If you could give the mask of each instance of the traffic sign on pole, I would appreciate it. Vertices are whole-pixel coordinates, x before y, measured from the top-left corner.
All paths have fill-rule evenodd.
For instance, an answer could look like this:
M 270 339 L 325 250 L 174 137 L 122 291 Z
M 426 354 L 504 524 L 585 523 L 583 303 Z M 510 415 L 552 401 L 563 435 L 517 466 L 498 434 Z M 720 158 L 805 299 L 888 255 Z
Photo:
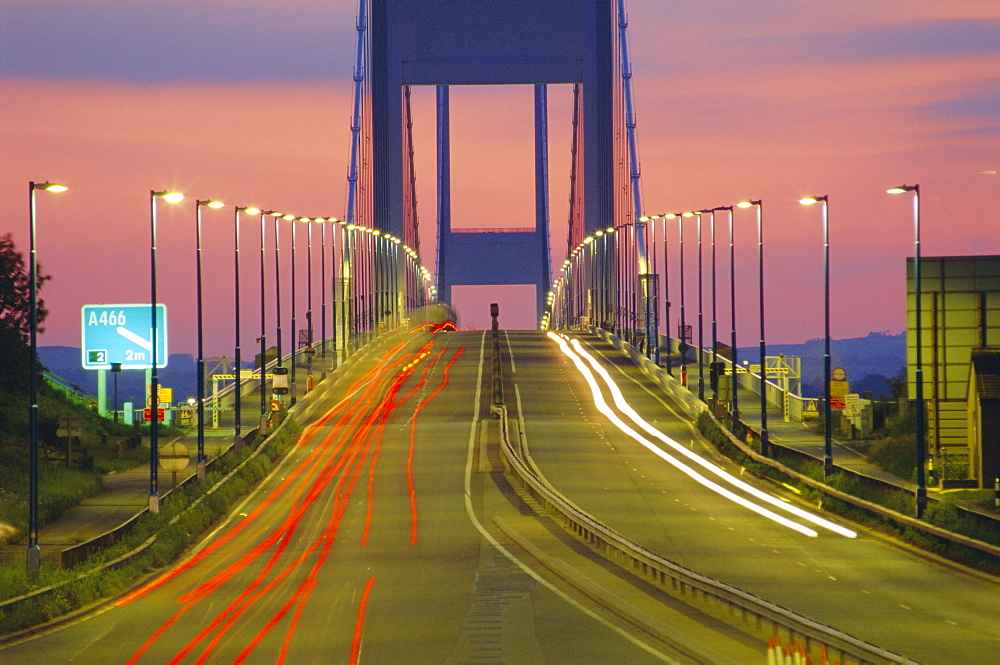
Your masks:
M 109 370 L 116 364 L 122 369 L 150 369 L 153 355 L 151 306 L 147 304 L 84 305 L 81 310 L 82 350 L 82 365 L 84 369 Z M 166 367 L 168 358 L 167 347 L 167 328 L 166 305 L 157 304 L 157 346 L 156 350 L 157 368 Z

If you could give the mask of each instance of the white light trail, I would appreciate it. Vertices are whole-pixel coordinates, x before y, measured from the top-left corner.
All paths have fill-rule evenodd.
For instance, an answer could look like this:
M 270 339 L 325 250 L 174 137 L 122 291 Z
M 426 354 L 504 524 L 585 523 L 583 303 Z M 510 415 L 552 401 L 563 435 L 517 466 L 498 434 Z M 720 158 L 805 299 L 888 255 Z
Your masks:
M 713 481 L 650 441 L 623 421 L 607 403 L 588 363 L 597 371 L 608 386 L 617 407 L 632 419 L 635 424 L 707 470 L 757 498 L 846 537 L 856 537 L 854 532 L 795 507 L 756 489 L 686 449 L 651 426 L 628 405 L 616 384 L 604 368 L 574 340 L 574 350 L 562 336 L 549 332 L 549 336 L 558 343 L 563 353 L 572 360 L 589 385 L 598 410 L 606 416 L 624 433 L 697 482 L 736 503 L 790 529 L 811 537 L 819 535 L 816 531 L 789 519 L 767 508 L 736 494 Z
M 649 434 L 655 437 L 700 466 L 736 487 L 757 498 L 816 525 L 849 538 L 854 538 L 858 535 L 853 531 L 764 492 L 729 473 L 725 470 L 689 450 L 648 423 L 628 404 L 619 388 L 605 368 L 601 366 L 595 357 L 585 350 L 577 339 L 572 339 L 571 343 L 574 350 L 584 357 L 605 382 L 610 390 L 615 405 L 637 425 Z

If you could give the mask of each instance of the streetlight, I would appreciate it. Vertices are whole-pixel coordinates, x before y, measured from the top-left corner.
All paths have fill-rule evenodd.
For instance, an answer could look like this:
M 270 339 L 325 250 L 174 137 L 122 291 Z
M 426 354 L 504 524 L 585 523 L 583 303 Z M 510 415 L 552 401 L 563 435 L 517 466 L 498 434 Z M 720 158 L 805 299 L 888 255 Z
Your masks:
M 759 277 L 759 309 L 760 331 L 760 390 L 761 430 L 760 434 L 761 444 L 761 454 L 769 457 L 769 441 L 767 424 L 766 397 L 766 355 L 765 332 L 764 303 L 764 274 L 762 228 L 762 200 L 749 200 L 738 203 L 736 207 L 745 208 L 755 207 L 757 219 Z
M 27 573 L 30 580 L 36 579 L 39 573 L 41 556 L 38 541 L 39 483 L 39 442 L 38 367 L 37 341 L 38 323 L 38 308 L 37 295 L 38 277 L 36 243 L 36 208 L 35 191 L 39 189 L 57 193 L 68 191 L 68 187 L 62 184 L 47 182 L 41 183 L 29 182 L 29 234 L 30 238 L 29 295 L 30 320 L 29 325 L 30 367 L 30 389 L 31 403 L 29 411 L 30 446 L 29 475 L 29 534 L 27 552 Z
M 710 215 L 710 236 L 711 258 L 711 271 L 712 275 L 711 284 L 711 341 L 712 351 L 710 368 L 713 368 L 716 373 L 716 386 L 713 390 L 713 398 L 718 402 L 718 344 L 717 321 L 717 298 L 716 255 L 716 226 L 715 213 L 718 208 L 714 208 L 708 211 Z
M 686 311 L 685 300 L 685 289 L 684 248 L 683 219 L 692 217 L 696 214 L 692 212 L 685 212 L 678 216 L 680 264 L 679 265 L 680 273 L 680 289 L 681 293 L 680 304 L 680 316 L 681 316 L 679 349 L 681 354 L 681 363 L 682 385 L 687 388 L 687 341 Z
M 717 211 L 727 210 L 729 214 L 729 243 L 730 265 L 730 298 L 731 332 L 731 371 L 732 433 L 737 434 L 739 422 L 738 401 L 738 355 L 736 331 L 735 266 L 733 212 L 733 206 L 722 206 L 715 209 Z
M 832 372 L 831 368 L 830 307 L 829 237 L 828 230 L 828 196 L 807 197 L 800 199 L 799 203 L 803 205 L 812 205 L 819 202 L 823 203 L 822 210 L 823 242 L 824 246 L 824 333 L 825 337 L 824 348 L 824 397 L 825 401 L 824 412 L 825 425 L 824 430 L 824 476 L 829 477 L 834 471 L 832 448 L 832 419 L 831 388 Z
M 196 365 L 197 381 L 197 456 L 196 471 L 199 482 L 203 482 L 206 478 L 205 434 L 204 429 L 205 383 L 205 364 L 203 348 L 203 307 L 202 284 L 202 207 L 217 209 L 224 207 L 224 203 L 217 200 L 196 200 L 196 292 L 197 324 L 197 361 Z
M 698 397 L 700 401 L 704 402 L 704 344 L 703 335 L 704 331 L 703 322 L 703 263 L 702 240 L 702 215 L 711 211 L 705 210 L 700 210 L 695 213 L 698 219 L 697 227 L 698 239 L 697 245 L 698 251 L 698 327 L 699 331 L 698 366 L 699 373 L 698 390 Z
M 313 342 L 312 286 L 312 219 L 308 217 L 301 217 L 300 221 L 306 223 L 307 229 L 307 308 L 306 312 L 307 328 L 307 347 L 305 351 L 307 358 L 307 377 L 306 392 L 310 391 L 313 385 L 312 368 L 312 358 L 314 353 Z
M 248 208 L 245 212 L 250 215 L 260 215 L 260 264 L 259 268 L 260 286 L 260 336 L 259 340 L 260 354 L 260 365 L 259 369 L 260 375 L 259 389 L 260 395 L 260 419 L 258 432 L 261 436 L 265 436 L 267 431 L 267 413 L 265 389 L 266 385 L 266 321 L 265 276 L 265 241 L 266 237 L 265 226 L 265 212 L 256 208 Z
M 157 250 L 157 199 L 162 199 L 169 203 L 177 203 L 185 199 L 181 192 L 150 190 L 151 241 L 151 351 L 150 396 L 148 401 L 150 408 L 150 478 L 149 511 L 154 514 L 159 514 L 158 475 L 158 409 L 159 403 L 158 362 L 157 353 L 158 349 L 157 284 L 156 262 Z
M 904 185 L 886 190 L 889 194 L 913 193 L 914 229 L 914 289 L 915 335 L 916 339 L 915 360 L 916 443 L 917 486 L 916 491 L 916 514 L 918 518 L 922 516 L 926 508 L 927 500 L 925 481 L 925 408 L 923 396 L 922 335 L 921 255 L 920 250 L 920 226 L 919 185 L 909 186 Z
M 326 250 L 326 222 L 336 223 L 336 218 L 332 217 L 324 219 L 317 217 L 317 221 L 321 222 L 321 243 L 320 254 L 322 258 L 321 263 L 321 337 L 322 341 L 321 350 L 322 356 L 324 360 L 324 372 L 328 367 L 326 362 L 327 344 L 327 308 L 326 308 L 328 284 L 327 285 L 326 270 L 327 259 Z M 333 230 L 331 227 L 331 248 L 333 239 Z
M 240 212 L 247 212 L 249 208 L 236 206 L 234 210 L 234 317 L 235 356 L 234 407 L 234 448 L 237 454 L 242 454 L 243 440 L 241 435 L 242 401 L 242 359 L 241 348 L 240 277 Z
M 284 218 L 284 214 L 279 212 L 272 211 L 269 214 L 274 217 L 274 245 L 275 267 L 275 293 L 276 315 L 276 367 L 280 368 L 283 366 L 281 342 L 282 338 L 281 315 L 280 263 L 279 242 L 279 221 Z
M 291 232 L 291 252 L 290 256 L 291 272 L 291 333 L 290 340 L 291 344 L 290 357 L 290 403 L 293 407 L 296 402 L 296 361 L 297 333 L 295 292 L 296 288 L 296 236 L 295 215 L 287 214 L 282 219 L 290 222 Z
M 674 213 L 653 215 L 654 219 L 659 218 L 663 218 L 663 248 L 664 260 L 663 264 L 664 304 L 664 329 L 666 336 L 666 348 L 667 354 L 666 363 L 667 373 L 672 376 L 672 350 L 670 324 L 670 315 L 669 274 L 667 219 L 674 219 L 678 216 Z

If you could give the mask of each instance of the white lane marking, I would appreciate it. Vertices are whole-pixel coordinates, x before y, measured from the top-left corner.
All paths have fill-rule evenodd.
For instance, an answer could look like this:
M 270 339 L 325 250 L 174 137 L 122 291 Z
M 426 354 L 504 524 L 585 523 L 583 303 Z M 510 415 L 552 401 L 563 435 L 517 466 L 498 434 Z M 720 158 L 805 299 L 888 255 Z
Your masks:
M 702 475 L 648 440 L 626 424 L 608 405 L 593 374 L 582 358 L 571 349 L 566 341 L 553 333 L 548 334 L 558 343 L 563 351 L 576 365 L 578 369 L 590 385 L 596 407 L 624 433 L 696 482 L 732 501 L 775 522 L 809 537 L 815 537 L 819 534 L 812 529 L 795 522 L 738 495 Z
M 638 647 L 669 664 L 678 665 L 678 662 L 659 652 L 577 602 L 535 572 L 502 545 L 485 529 L 476 516 L 472 505 L 471 492 L 472 463 L 479 415 L 485 344 L 485 331 L 481 343 L 479 365 L 473 407 L 473 417 L 470 429 L 464 487 L 466 512 L 473 525 L 488 542 L 524 572 L 575 608 L 586 615 L 607 627 Z
M 666 444 L 703 468 L 736 487 L 760 500 L 782 509 L 800 518 L 848 538 L 854 538 L 858 535 L 853 531 L 812 513 L 801 509 L 780 498 L 768 494 L 737 478 L 721 468 L 682 446 L 649 424 L 627 403 L 620 389 L 607 371 L 590 353 L 584 350 L 578 339 L 572 339 L 574 350 L 581 354 L 602 378 L 612 395 L 616 406 L 636 424 L 649 434 Z

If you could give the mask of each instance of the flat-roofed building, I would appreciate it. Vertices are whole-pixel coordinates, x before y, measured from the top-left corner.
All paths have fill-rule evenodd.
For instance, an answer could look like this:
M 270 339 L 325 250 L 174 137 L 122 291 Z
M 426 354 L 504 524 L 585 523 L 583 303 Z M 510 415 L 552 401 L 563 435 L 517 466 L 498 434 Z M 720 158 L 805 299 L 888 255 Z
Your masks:
M 921 257 L 922 357 L 927 430 L 926 437 L 928 472 L 945 485 L 962 486 L 972 479 L 983 482 L 978 476 L 981 470 L 975 467 L 978 453 L 973 453 L 970 444 L 968 407 L 970 372 L 973 350 L 988 347 L 1000 347 L 1000 256 L 959 256 L 955 257 Z M 907 357 L 910 399 L 915 399 L 915 363 L 916 335 L 914 259 L 910 256 L 907 260 L 907 312 L 908 316 Z

